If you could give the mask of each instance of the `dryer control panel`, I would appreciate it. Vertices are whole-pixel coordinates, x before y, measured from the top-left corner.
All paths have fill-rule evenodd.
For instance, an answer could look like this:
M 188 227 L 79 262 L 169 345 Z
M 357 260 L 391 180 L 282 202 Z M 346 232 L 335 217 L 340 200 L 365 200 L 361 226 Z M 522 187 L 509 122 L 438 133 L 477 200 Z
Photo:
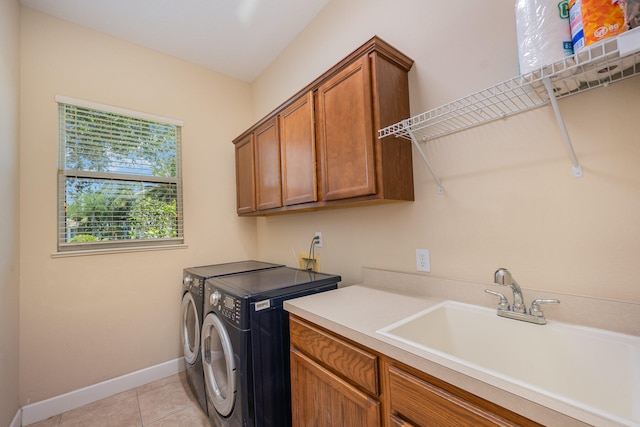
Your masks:
M 223 316 L 235 323 L 240 324 L 241 316 L 241 305 L 239 300 L 229 295 L 223 295 L 221 303 L 221 309 L 220 311 Z
M 207 285 L 206 293 L 207 295 L 206 305 L 210 310 L 215 312 L 236 326 L 240 326 L 244 317 L 242 313 L 242 301 L 241 299 L 225 293 L 218 289 Z

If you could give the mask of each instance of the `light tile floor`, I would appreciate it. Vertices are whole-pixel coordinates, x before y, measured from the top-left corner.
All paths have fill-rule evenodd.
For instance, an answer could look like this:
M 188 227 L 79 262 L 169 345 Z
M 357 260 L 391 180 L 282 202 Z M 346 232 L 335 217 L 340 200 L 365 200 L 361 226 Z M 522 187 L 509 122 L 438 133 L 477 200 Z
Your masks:
M 29 427 L 140 427 L 210 427 L 209 420 L 190 390 L 184 372 L 101 400 L 30 425 Z

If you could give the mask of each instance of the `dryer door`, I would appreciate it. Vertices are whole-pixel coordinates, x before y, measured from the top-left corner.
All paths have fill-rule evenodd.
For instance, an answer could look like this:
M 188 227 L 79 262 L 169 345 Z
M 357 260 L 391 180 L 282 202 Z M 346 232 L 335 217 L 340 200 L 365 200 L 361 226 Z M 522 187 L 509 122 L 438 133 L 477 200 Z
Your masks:
M 232 345 L 226 327 L 216 313 L 209 313 L 205 318 L 202 329 L 201 348 L 207 396 L 219 414 L 226 417 L 232 412 L 234 406 L 236 393 L 236 382 L 234 356 Z
M 186 292 L 183 297 L 182 301 L 181 316 L 181 336 L 183 348 L 184 359 L 189 364 L 195 364 L 200 348 L 200 321 L 197 308 L 194 300 L 190 292 Z

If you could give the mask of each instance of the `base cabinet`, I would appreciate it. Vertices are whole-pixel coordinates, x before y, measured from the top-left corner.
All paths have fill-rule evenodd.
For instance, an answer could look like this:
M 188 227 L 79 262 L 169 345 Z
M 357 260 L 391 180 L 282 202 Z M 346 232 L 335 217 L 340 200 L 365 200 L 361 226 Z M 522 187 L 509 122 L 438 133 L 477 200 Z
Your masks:
M 293 427 L 324 426 L 347 427 L 380 426 L 382 421 L 379 397 L 378 368 L 378 358 L 369 352 L 355 346 L 336 336 L 294 316 L 290 316 L 290 339 L 291 345 L 290 356 L 292 400 L 292 423 Z
M 399 362 L 299 318 L 291 314 L 290 319 L 291 347 L 291 382 L 293 426 L 338 426 L 445 427 L 508 426 L 541 427 L 538 423 L 509 410 Z

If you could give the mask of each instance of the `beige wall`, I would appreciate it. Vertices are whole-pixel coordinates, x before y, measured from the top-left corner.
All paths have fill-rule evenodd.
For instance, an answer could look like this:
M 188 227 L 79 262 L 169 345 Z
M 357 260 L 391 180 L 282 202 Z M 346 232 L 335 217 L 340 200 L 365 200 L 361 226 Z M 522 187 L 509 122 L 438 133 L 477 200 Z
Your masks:
M 0 223 L 0 397 L 0 426 L 8 426 L 19 408 L 18 394 L 19 384 L 19 239 L 18 229 L 19 217 L 18 175 L 19 129 L 19 37 L 20 10 L 18 0 L 1 0 L 0 5 L 0 196 L 3 206 Z
M 179 320 L 181 275 L 183 267 L 255 257 L 256 229 L 254 220 L 238 218 L 235 213 L 234 152 L 231 139 L 245 129 L 250 119 L 250 91 L 248 85 L 193 65 L 28 9 L 23 7 L 21 42 L 21 229 L 21 337 L 20 401 L 23 405 L 180 357 Z M 57 106 L 54 99 L 58 94 L 183 120 L 184 212 L 186 249 L 64 258 L 51 258 L 56 249 L 56 194 Z
M 417 61 L 410 75 L 413 115 L 517 74 L 513 0 L 481 0 L 458 6 L 454 3 L 411 0 L 334 0 L 252 86 L 25 8 L 21 12 L 20 244 L 20 405 L 30 403 L 179 357 L 179 290 L 182 267 L 254 257 L 295 265 L 293 253 L 306 251 L 314 231 L 324 232 L 324 247 L 319 250 L 323 270 L 344 275 L 344 284 L 358 283 L 362 265 L 413 272 L 415 247 L 431 249 L 433 275 L 488 282 L 497 266 L 509 267 L 523 287 L 640 302 L 640 263 L 636 262 L 640 249 L 640 167 L 639 135 L 631 125 L 640 106 L 640 81 L 636 78 L 560 102 L 586 176 L 575 180 L 550 108 L 544 108 L 430 143 L 427 150 L 445 185 L 445 195 L 436 194 L 434 183 L 419 160 L 415 159 L 416 202 L 255 219 L 235 216 L 234 156 L 230 140 L 376 33 Z M 64 95 L 184 120 L 183 145 L 186 249 L 55 259 L 57 109 L 53 96 Z M 1 349 L 17 341 L 16 263 L 2 268 L 2 316 L 10 315 L 10 327 L 0 326 Z M 9 352 L 7 363 L 3 352 L 1 393 L 15 394 L 17 354 Z M 15 220 L 1 223 L 13 243 L 2 241 L 0 251 L 15 258 L 16 238 L 16 212 L 9 213 Z M 14 181 L 1 195 L 15 199 L 15 169 L 2 167 L 3 181 Z M 0 106 L 0 119 L 16 123 L 16 100 Z M 0 78 L 0 85 L 15 88 L 17 65 Z M 16 403 L 2 399 L 0 423 L 15 412 Z M 16 158 L 15 147 L 2 145 L 1 159 Z M 3 140 L 15 140 L 18 131 L 10 126 L 2 129 Z M 12 2 L 0 28 L 18 14 Z M 0 52 L 11 57 L 12 45 Z
M 258 220 L 259 257 L 272 261 L 293 263 L 292 247 L 296 252 L 305 252 L 315 231 L 323 231 L 324 247 L 318 250 L 323 270 L 341 274 L 346 285 L 360 282 L 362 265 L 414 273 L 416 248 L 431 249 L 431 275 L 490 283 L 497 267 L 508 267 L 522 287 L 558 292 L 640 302 L 640 135 L 636 124 L 640 107 L 640 76 L 560 101 L 560 105 L 585 175 L 576 180 L 550 106 L 434 141 L 424 146 L 446 190 L 438 196 L 434 182 L 414 150 L 415 202 L 262 218 Z M 333 0 L 257 81 L 252 84 L 254 116 L 257 120 L 375 34 L 394 45 L 416 61 L 410 74 L 411 110 L 414 115 L 515 76 L 518 71 L 512 0 L 485 0 L 469 2 L 442 2 L 415 0 Z

